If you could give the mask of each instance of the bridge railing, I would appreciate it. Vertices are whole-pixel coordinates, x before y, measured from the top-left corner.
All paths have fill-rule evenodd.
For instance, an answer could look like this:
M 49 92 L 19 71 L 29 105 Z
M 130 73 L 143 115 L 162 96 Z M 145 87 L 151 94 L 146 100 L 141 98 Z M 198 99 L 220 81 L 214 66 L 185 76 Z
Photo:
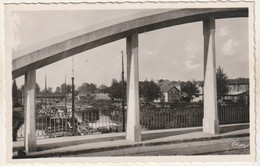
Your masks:
M 87 109 L 83 111 L 75 110 L 75 131 L 73 134 L 71 111 L 57 110 L 41 110 L 37 113 L 36 118 L 36 133 L 37 137 L 41 137 L 45 138 L 54 137 L 78 135 L 99 134 L 106 133 L 119 132 L 123 132 L 123 115 L 121 109 L 109 110 L 99 110 Z M 176 105 L 169 108 L 141 108 L 140 113 L 140 124 L 144 130 L 161 129 L 177 128 L 190 127 L 202 126 L 203 116 L 203 104 L 190 104 L 188 105 Z M 220 124 L 247 123 L 249 122 L 249 106 L 229 105 L 225 106 L 218 106 L 218 113 Z M 24 138 L 24 125 L 18 130 L 17 137 L 19 139 Z
M 183 105 L 179 105 L 172 108 L 153 108 L 143 109 L 140 113 L 140 121 L 143 128 L 148 129 L 161 129 L 174 128 L 189 127 L 200 126 L 202 125 L 203 113 L 203 109 L 202 105 L 189 105 L 187 106 Z
M 45 110 L 43 109 L 37 112 L 36 119 L 36 136 L 44 138 L 57 137 L 66 136 L 79 135 L 98 134 L 103 133 L 120 132 L 122 131 L 123 117 L 122 110 L 119 109 L 115 110 L 91 110 L 93 109 L 83 111 L 75 110 L 75 115 L 74 119 L 75 129 L 73 133 L 73 124 L 72 115 L 71 111 L 66 111 L 59 109 L 60 110 L 52 109 L 47 109 Z M 17 139 L 24 139 L 24 124 L 19 129 L 17 133 Z
M 172 128 L 191 127 L 202 126 L 203 116 L 203 104 L 197 105 L 190 104 L 188 105 L 177 105 L 170 108 L 153 108 L 143 109 L 140 113 L 140 122 L 143 128 L 150 130 L 153 129 L 163 129 Z M 249 121 L 249 107 L 245 105 L 241 106 L 242 105 L 230 105 L 220 106 L 219 104 L 218 109 L 219 123 L 222 124 L 246 123 L 250 122 Z
M 249 113 L 249 106 L 247 105 L 226 105 L 224 106 L 219 106 L 218 109 L 219 123 L 222 124 L 226 124 L 243 123 L 249 123 L 249 118 L 250 120 Z

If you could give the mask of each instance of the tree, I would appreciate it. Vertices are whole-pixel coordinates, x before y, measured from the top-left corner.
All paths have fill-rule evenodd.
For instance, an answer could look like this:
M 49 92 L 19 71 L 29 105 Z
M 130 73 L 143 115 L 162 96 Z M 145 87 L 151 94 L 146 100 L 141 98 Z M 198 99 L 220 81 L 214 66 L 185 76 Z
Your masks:
M 17 104 L 18 102 L 18 91 L 15 79 L 13 82 L 12 91 L 12 95 L 13 105 Z
M 167 79 L 160 79 L 156 81 L 159 83 L 157 84 L 170 83 L 171 81 Z
M 51 87 L 47 87 L 47 89 L 42 90 L 42 94 L 43 93 L 51 94 L 52 92 L 52 88 Z
M 72 91 L 72 85 L 63 83 L 62 85 L 61 83 L 61 93 L 66 93 L 64 92 L 68 93 L 71 93 Z
M 97 89 L 96 85 L 92 83 L 88 84 L 90 83 L 82 83 L 82 85 L 78 87 L 78 91 L 81 92 L 85 92 L 94 93 Z
M 217 96 L 218 100 L 221 100 L 229 90 L 228 89 L 227 83 L 228 75 L 227 77 L 226 72 L 225 74 L 222 67 L 221 69 L 220 65 L 217 69 L 216 74 L 217 90 Z
M 103 84 L 98 87 L 98 91 L 102 93 L 108 93 L 108 87 L 105 85 Z
M 119 82 L 115 79 L 113 79 L 111 85 L 107 90 L 110 98 L 111 98 L 112 101 L 116 100 L 114 99 L 122 100 L 122 81 Z M 124 94 L 126 94 L 126 86 L 128 85 L 126 84 L 125 80 L 123 84 L 124 88 L 124 92 L 125 92 Z
M 56 87 L 55 93 L 61 93 L 61 89 L 58 85 L 58 87 Z
M 197 84 L 195 80 L 191 80 L 193 81 L 188 81 L 186 82 L 182 81 L 181 84 L 181 91 L 187 94 L 187 96 L 182 98 L 184 100 L 190 102 L 193 98 L 193 96 L 198 94 L 199 92 Z
M 150 81 L 146 80 L 144 81 L 139 83 L 139 92 L 140 98 L 141 96 L 146 104 L 147 104 L 154 101 L 156 99 L 158 99 L 162 97 L 163 95 L 161 91 L 159 86 L 152 80 Z
M 36 94 L 40 93 L 40 89 L 41 89 L 38 83 L 36 83 L 36 85 L 35 90 Z

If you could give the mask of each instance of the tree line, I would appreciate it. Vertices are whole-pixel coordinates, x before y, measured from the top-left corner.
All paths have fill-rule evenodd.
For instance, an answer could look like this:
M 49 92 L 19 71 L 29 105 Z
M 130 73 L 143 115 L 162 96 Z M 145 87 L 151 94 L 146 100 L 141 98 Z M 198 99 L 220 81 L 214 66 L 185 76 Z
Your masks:
M 102 85 L 101 84 L 98 88 L 96 84 L 83 82 L 78 88 L 75 88 L 75 95 L 78 95 L 78 93 L 83 92 L 89 93 L 91 94 L 99 92 L 100 93 L 107 93 L 109 97 L 110 97 L 112 101 L 122 100 L 122 96 L 126 97 L 126 92 L 127 84 L 125 80 L 122 85 L 122 82 L 113 78 L 110 86 Z M 139 95 L 142 101 L 146 103 L 152 102 L 157 99 L 164 100 L 164 96 L 158 84 L 166 80 L 161 79 L 156 82 L 152 80 L 139 81 Z M 193 80 L 189 81 L 179 81 L 181 88 L 181 93 L 186 95 L 182 95 L 181 98 L 182 101 L 188 101 L 188 102 L 192 100 L 194 96 L 198 95 L 199 91 L 198 87 L 198 81 Z M 217 93 L 218 99 L 222 99 L 228 92 L 228 87 L 227 85 L 228 81 L 228 77 L 222 68 L 219 66 L 216 71 Z M 42 89 L 40 87 L 37 82 L 35 90 L 37 94 L 42 93 L 46 94 L 57 93 L 72 93 L 72 85 L 64 83 L 56 87 L 55 92 L 51 87 L 47 87 Z M 20 96 L 24 88 L 23 84 L 20 89 L 19 87 L 16 92 Z M 204 87 L 202 81 L 200 86 Z M 15 86 L 16 86 L 15 80 L 14 82 Z

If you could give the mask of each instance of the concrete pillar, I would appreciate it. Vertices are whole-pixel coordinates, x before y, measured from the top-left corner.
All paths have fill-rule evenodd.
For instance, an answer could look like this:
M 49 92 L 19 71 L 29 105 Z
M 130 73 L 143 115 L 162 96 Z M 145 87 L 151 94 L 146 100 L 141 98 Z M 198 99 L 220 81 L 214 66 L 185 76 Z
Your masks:
M 36 139 L 36 116 L 35 118 L 36 102 L 35 88 L 36 86 L 36 71 L 34 70 L 30 70 L 32 71 L 28 71 L 25 75 L 25 87 L 24 85 L 25 91 L 25 114 L 24 118 L 25 130 L 24 143 L 26 152 L 32 152 L 37 150 Z
M 203 22 L 204 46 L 204 109 L 203 128 L 203 132 L 213 134 L 218 134 L 219 132 L 219 124 L 217 106 L 217 96 L 216 75 L 216 61 L 215 40 L 215 19 L 213 18 L 209 18 L 211 19 L 205 20 Z
M 136 142 L 141 141 L 141 129 L 139 117 L 139 78 L 138 57 L 138 34 L 135 34 L 127 38 L 127 125 L 126 136 L 126 140 Z

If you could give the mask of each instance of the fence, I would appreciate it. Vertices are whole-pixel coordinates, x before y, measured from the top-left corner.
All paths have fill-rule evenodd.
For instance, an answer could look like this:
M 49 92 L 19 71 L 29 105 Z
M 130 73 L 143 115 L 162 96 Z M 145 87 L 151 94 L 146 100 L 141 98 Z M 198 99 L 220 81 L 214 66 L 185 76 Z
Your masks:
M 242 106 L 236 105 L 228 105 L 224 106 L 219 106 L 218 109 L 219 123 L 221 124 L 225 124 L 242 123 L 249 123 L 249 106 L 247 105 Z
M 122 114 L 122 110 L 119 109 L 115 110 L 106 110 L 100 111 L 89 109 L 91 110 L 75 110 L 74 117 L 75 130 L 73 132 L 73 125 L 72 114 L 71 110 L 67 110 L 60 108 L 61 109 L 51 108 L 53 109 L 39 110 L 36 116 L 36 133 L 37 137 L 58 137 L 63 136 L 82 135 L 93 134 L 113 132 L 122 132 L 122 121 L 123 119 Z M 24 138 L 24 124 L 19 129 L 17 133 L 17 138 Z
M 143 109 L 140 114 L 140 122 L 143 128 L 150 129 L 163 129 L 172 128 L 189 127 L 202 126 L 203 116 L 203 104 L 198 105 L 198 104 L 194 105 L 190 104 L 191 105 L 180 105 L 172 106 L 172 108 L 155 108 Z M 244 106 L 234 105 L 228 105 L 226 106 L 218 106 L 218 111 L 219 123 L 222 124 L 245 123 L 249 123 L 249 107 L 245 105 Z
M 142 126 L 147 129 L 156 129 L 175 128 L 196 126 L 198 126 L 202 125 L 203 113 L 203 109 L 202 105 L 186 105 L 188 106 L 183 105 L 179 105 L 171 108 L 161 108 L 143 109 L 140 114 L 140 121 Z
M 74 120 L 75 126 L 75 130 L 73 134 L 73 126 L 72 114 L 71 109 L 67 111 L 61 108 L 59 109 L 53 108 L 48 110 L 40 110 L 36 115 L 36 133 L 37 137 L 52 137 L 76 135 L 81 135 L 105 133 L 114 132 L 122 132 L 123 120 L 122 111 L 120 108 L 116 109 L 110 109 L 96 110 L 92 109 L 80 110 L 75 110 L 75 116 Z M 203 105 L 196 105 L 190 104 L 188 105 L 177 105 L 170 108 L 145 108 L 141 109 L 140 114 L 140 123 L 143 129 L 161 129 L 174 128 L 189 127 L 202 126 L 203 114 Z M 218 106 L 218 113 L 220 124 L 243 123 L 249 123 L 249 106 L 244 106 L 233 105 L 231 106 Z M 18 130 L 17 137 L 18 139 L 24 137 L 24 128 L 23 126 Z

